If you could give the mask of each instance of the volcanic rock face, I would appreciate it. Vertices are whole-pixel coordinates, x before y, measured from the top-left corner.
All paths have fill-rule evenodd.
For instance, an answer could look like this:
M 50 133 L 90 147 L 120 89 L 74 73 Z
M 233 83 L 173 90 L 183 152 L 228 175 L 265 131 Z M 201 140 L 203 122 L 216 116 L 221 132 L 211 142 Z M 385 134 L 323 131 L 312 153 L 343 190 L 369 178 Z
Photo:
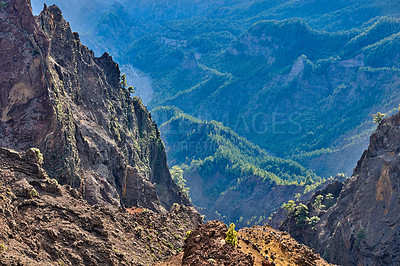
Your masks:
M 120 209 L 111 210 L 97 205 L 91 206 L 82 198 L 80 193 L 68 185 L 61 186 L 54 179 L 50 179 L 40 165 L 40 160 L 32 150 L 18 153 L 14 151 L 0 148 L 0 265 L 145 265 L 149 265 L 159 260 L 164 260 L 175 254 L 184 244 L 183 238 L 187 231 L 201 224 L 201 216 L 191 207 L 186 207 L 182 205 L 174 205 L 170 212 L 161 214 L 139 208 L 131 209 L 127 212 Z
M 313 247 L 325 257 L 328 261 L 342 265 L 400 265 L 400 230 L 399 225 L 400 201 L 400 184 L 399 180 L 400 168 L 400 113 L 389 118 L 384 119 L 370 139 L 370 144 L 368 148 L 363 154 L 354 171 L 353 175 L 345 184 L 341 191 L 336 204 L 320 215 L 321 221 L 315 226 L 316 230 L 301 233 L 305 244 Z
M 79 190 L 90 204 L 141 206 L 157 211 L 171 207 L 174 202 L 189 205 L 188 200 L 180 191 L 171 178 L 168 170 L 164 148 L 156 125 L 139 99 L 131 99 L 130 94 L 120 84 L 120 72 L 117 64 L 106 54 L 98 58 L 86 47 L 81 44 L 77 33 L 73 33 L 56 6 L 46 7 L 38 17 L 33 18 L 29 0 L 5 0 L 6 6 L 0 9 L 0 39 L 0 146 L 11 148 L 19 151 L 34 147 L 40 148 L 44 156 L 44 167 L 50 176 L 55 178 L 62 184 L 67 184 Z

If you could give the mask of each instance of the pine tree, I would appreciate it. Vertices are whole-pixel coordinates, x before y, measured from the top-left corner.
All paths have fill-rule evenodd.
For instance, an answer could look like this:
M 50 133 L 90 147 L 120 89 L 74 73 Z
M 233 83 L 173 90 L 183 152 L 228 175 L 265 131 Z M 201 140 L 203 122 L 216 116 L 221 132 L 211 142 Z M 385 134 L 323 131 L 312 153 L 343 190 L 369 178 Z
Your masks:
M 373 123 L 375 123 L 379 125 L 382 121 L 385 116 L 385 114 L 378 112 L 377 113 L 373 115 Z
M 122 76 L 121 74 L 120 80 L 120 84 L 121 88 L 125 89 L 127 87 L 127 83 L 126 76 L 124 73 Z
M 314 205 L 315 208 L 320 209 L 326 208 L 325 207 L 325 205 L 322 205 L 322 200 L 323 202 L 324 196 L 322 195 L 318 195 L 315 200 Z

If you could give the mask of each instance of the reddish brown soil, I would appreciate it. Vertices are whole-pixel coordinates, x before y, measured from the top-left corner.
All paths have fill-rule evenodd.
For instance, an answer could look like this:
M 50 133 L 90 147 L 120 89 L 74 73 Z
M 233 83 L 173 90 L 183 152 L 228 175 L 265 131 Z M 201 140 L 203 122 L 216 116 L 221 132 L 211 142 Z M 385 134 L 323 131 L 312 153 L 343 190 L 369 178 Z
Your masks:
M 245 228 L 239 231 L 239 247 L 244 253 L 249 254 L 254 258 L 255 265 L 264 265 L 268 265 L 267 260 L 272 265 L 280 265 L 284 266 L 295 265 L 331 265 L 319 257 L 319 254 L 315 254 L 313 250 L 306 246 L 300 244 L 296 241 L 287 233 L 276 230 L 269 226 L 254 226 L 250 228 Z
M 268 226 L 255 226 L 239 230 L 239 242 L 238 246 L 234 247 L 224 242 L 227 230 L 227 226 L 223 223 L 218 221 L 212 221 L 194 230 L 185 241 L 184 250 L 167 261 L 155 265 L 158 266 L 199 265 L 257 265 L 261 266 L 278 265 L 286 266 L 293 265 L 330 265 L 311 249 L 303 245 L 299 244 L 287 233 L 275 230 Z

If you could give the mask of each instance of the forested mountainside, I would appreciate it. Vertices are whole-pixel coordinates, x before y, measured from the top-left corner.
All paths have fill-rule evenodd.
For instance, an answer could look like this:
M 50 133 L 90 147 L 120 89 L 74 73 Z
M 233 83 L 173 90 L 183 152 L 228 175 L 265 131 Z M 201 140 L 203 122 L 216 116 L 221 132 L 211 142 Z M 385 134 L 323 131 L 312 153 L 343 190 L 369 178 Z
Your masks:
M 128 0 L 113 1 L 97 0 L 92 1 L 32 0 L 32 6 L 36 14 L 40 13 L 44 3 L 51 4 L 56 4 L 63 10 L 66 17 L 72 24 L 74 30 L 79 30 L 83 36 L 94 37 L 92 40 L 84 37 L 85 41 L 91 42 L 91 46 L 97 43 L 100 47 L 105 48 L 102 37 L 122 28 L 126 28 L 126 36 L 140 37 L 151 32 L 162 33 L 169 29 L 170 24 L 178 23 L 183 24 L 182 31 L 187 27 L 194 32 L 185 34 L 198 35 L 208 29 L 210 37 L 215 34 L 212 32 L 228 31 L 235 35 L 239 34 L 245 30 L 254 23 L 263 20 L 281 20 L 293 17 L 302 18 L 314 28 L 331 31 L 346 30 L 363 26 L 376 16 L 398 16 L 400 8 L 396 0 L 392 0 L 383 2 L 375 0 L 360 1 L 356 0 L 347 1 L 341 0 L 333 2 L 327 0 L 305 1 L 275 0 L 235 0 L 231 1 L 221 0 L 179 0 L 175 1 L 161 0 L 142 0 L 138 1 Z M 120 43 L 115 47 L 106 47 L 119 50 L 126 44 Z M 103 26 L 115 26 L 108 28 L 108 32 L 98 31 Z M 122 12 L 129 15 L 121 17 Z M 125 25 L 132 26 L 127 29 Z M 210 23 L 204 24 L 204 20 Z
M 352 177 L 342 186 L 332 186 L 316 193 L 306 206 L 301 204 L 289 205 L 286 208 L 289 214 L 280 228 L 287 231 L 299 241 L 312 247 L 330 262 L 342 265 L 396 265 L 400 264 L 399 251 L 399 178 L 400 114 L 398 113 L 391 117 L 383 120 L 370 138 L 370 143 L 359 161 Z M 315 222 L 311 225 L 305 222 L 311 219 Z
M 67 184 L 79 190 L 90 204 L 103 204 L 111 206 L 141 206 L 156 211 L 168 209 L 175 203 L 189 205 L 189 201 L 172 180 L 167 164 L 165 151 L 156 124 L 138 98 L 132 99 L 124 84 L 120 84 L 120 72 L 117 64 L 106 54 L 99 58 L 95 57 L 92 51 L 81 44 L 78 33 L 73 33 L 57 6 L 46 7 L 38 17 L 34 18 L 28 1 L 24 0 L 6 1 L 1 7 L 0 31 L 8 34 L 2 36 L 0 47 L 1 70 L 0 75 L 0 108 L 1 112 L 0 129 L 0 145 L 20 151 L 35 147 L 43 151 L 44 167 L 51 178 L 55 178 L 62 184 Z
M 280 207 L 284 202 L 311 191 L 324 180 L 294 161 L 277 158 L 269 155 L 266 151 L 259 148 L 216 121 L 206 122 L 187 115 L 175 107 L 161 107 L 152 110 L 152 116 L 160 126 L 160 130 L 169 155 L 168 160 L 169 165 L 173 165 L 171 172 L 174 179 L 188 194 L 193 203 L 200 208 L 200 212 L 210 219 L 219 218 L 226 222 L 234 221 L 240 227 L 252 224 L 263 224 L 274 210 Z
M 293 159 L 315 170 L 317 174 L 325 176 L 333 175 L 339 172 L 351 173 L 357 158 L 365 147 L 367 138 L 372 129 L 371 116 L 379 110 L 390 113 L 397 108 L 398 96 L 397 84 L 399 79 L 396 56 L 388 56 L 396 49 L 399 20 L 383 18 L 358 35 L 353 32 L 329 33 L 314 30 L 300 20 L 294 19 L 279 22 L 273 21 L 264 21 L 256 23 L 248 31 L 231 42 L 228 48 L 220 53 L 204 55 L 200 58 L 194 54 L 185 56 L 182 51 L 179 62 L 170 60 L 182 50 L 169 47 L 170 53 L 159 52 L 166 55 L 165 60 L 155 76 L 159 75 L 163 90 L 163 95 L 155 98 L 161 101 L 155 105 L 169 105 L 181 108 L 184 112 L 200 118 L 219 121 L 274 155 Z M 136 51 L 144 49 L 156 50 L 155 39 L 141 40 L 137 42 Z

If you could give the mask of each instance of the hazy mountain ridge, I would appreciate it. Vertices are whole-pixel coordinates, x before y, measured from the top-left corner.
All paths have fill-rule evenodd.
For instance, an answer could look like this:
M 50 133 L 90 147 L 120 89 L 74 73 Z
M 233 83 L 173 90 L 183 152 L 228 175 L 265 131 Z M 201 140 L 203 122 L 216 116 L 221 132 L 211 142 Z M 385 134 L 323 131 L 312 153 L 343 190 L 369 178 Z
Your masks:
M 262 22 L 253 26 L 262 32 L 250 30 L 245 34 L 223 54 L 222 59 L 216 62 L 218 71 L 229 74 L 217 75 L 182 93 L 178 93 L 176 97 L 168 100 L 164 104 L 178 106 L 185 112 L 201 117 L 205 114 L 210 118 L 222 122 L 250 140 L 279 156 L 291 156 L 303 153 L 313 152 L 318 156 L 328 148 L 334 151 L 346 146 L 346 134 L 354 130 L 354 135 L 363 134 L 358 126 L 363 125 L 363 131 L 369 131 L 373 124 L 368 125 L 371 115 L 381 107 L 385 111 L 389 111 L 396 107 L 396 101 L 384 103 L 384 95 L 397 95 L 395 88 L 398 78 L 398 70 L 391 67 L 397 64 L 396 57 L 388 56 L 397 46 L 396 32 L 390 39 L 383 35 L 377 40 L 371 41 L 357 53 L 346 57 L 350 53 L 341 48 L 347 43 L 354 43 L 355 37 L 354 33 L 334 35 L 340 41 L 334 50 L 328 32 L 318 36 L 327 36 L 325 40 L 315 38 L 305 37 L 305 43 L 310 46 L 320 47 L 329 46 L 327 51 L 315 55 L 309 48 L 310 58 L 304 49 L 305 56 L 294 48 L 296 43 L 284 48 L 286 35 L 276 44 L 268 42 L 267 36 L 279 23 Z M 399 22 L 392 19 L 381 19 L 372 28 L 379 26 L 388 27 Z M 329 160 L 325 165 L 316 167 L 310 162 L 313 169 L 328 168 L 322 175 L 333 174 L 340 169 L 330 169 Z M 285 22 L 296 30 L 308 28 L 295 20 Z M 366 139 L 359 139 L 353 146 L 360 151 L 365 147 Z M 352 169 L 355 161 L 343 166 L 342 170 L 348 172 Z M 183 103 L 194 100 L 198 103 L 188 106 Z M 267 27 L 263 32 L 259 24 Z M 390 33 L 397 31 L 394 26 Z M 376 97 L 366 96 L 365 92 Z M 216 84 L 212 81 L 222 79 Z M 360 39 L 367 34 L 362 33 Z M 255 121 L 256 114 L 260 118 Z M 372 33 L 370 37 L 377 38 Z M 290 57 L 282 58 L 292 53 Z

